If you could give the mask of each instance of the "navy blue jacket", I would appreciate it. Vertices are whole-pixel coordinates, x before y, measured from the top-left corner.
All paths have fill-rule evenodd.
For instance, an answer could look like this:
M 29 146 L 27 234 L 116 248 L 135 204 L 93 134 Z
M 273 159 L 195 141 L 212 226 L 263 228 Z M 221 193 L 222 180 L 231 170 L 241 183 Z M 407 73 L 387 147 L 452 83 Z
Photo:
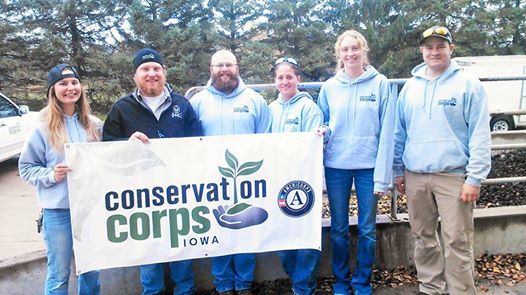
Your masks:
M 116 101 L 108 114 L 103 127 L 103 141 L 127 140 L 134 132 L 138 131 L 144 133 L 150 138 L 168 138 L 179 137 L 202 136 L 202 129 L 193 109 L 187 99 L 180 95 L 170 90 L 171 101 L 171 105 L 163 111 L 159 119 L 156 118 L 152 111 L 139 103 L 132 93 L 125 96 Z

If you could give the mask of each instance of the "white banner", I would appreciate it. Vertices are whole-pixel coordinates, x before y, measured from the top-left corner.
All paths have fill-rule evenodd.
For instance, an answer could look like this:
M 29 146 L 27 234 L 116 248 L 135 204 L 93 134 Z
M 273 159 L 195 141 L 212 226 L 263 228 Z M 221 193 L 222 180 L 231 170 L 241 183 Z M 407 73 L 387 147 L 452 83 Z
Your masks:
M 236 253 L 251 253 L 304 248 L 321 249 L 322 173 L 322 138 L 311 133 L 280 133 L 269 134 L 156 139 L 147 144 L 134 141 L 70 144 L 66 145 L 66 161 L 72 170 L 68 175 L 76 267 L 79 274 L 92 270 L 224 255 Z

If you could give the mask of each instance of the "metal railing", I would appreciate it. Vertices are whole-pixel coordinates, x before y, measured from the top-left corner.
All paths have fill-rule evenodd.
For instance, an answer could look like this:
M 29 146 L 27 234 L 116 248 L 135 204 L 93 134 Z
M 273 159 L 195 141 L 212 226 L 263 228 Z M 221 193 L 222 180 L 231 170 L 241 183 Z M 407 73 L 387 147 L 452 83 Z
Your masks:
M 509 81 L 526 80 L 526 75 L 518 75 L 516 76 L 509 76 L 487 77 L 482 77 L 478 79 L 482 82 Z M 261 91 L 271 89 L 275 89 L 275 84 L 268 83 L 266 84 L 247 84 L 246 86 L 257 91 Z M 298 87 L 301 89 L 319 89 L 324 82 L 301 82 Z M 206 86 L 195 86 L 188 89 L 185 93 L 185 98 L 189 99 L 198 92 L 204 89 Z M 409 79 L 406 78 L 398 78 L 394 79 L 388 79 L 391 84 L 402 85 Z M 524 114 L 526 114 L 526 110 L 524 110 Z
M 499 184 L 513 182 L 526 182 L 526 176 L 519 176 L 517 177 L 513 177 L 493 178 L 487 179 L 482 181 L 481 184 L 486 185 Z M 397 213 L 398 209 L 398 196 L 399 196 L 398 192 L 393 185 L 389 185 L 389 189 L 391 192 L 391 211 L 389 217 L 394 221 L 398 221 Z M 526 143 L 513 143 L 509 144 L 503 144 L 493 145 L 492 143 L 491 149 L 492 151 L 499 150 L 519 150 L 526 149 Z M 512 112 L 511 114 L 516 114 Z
M 481 77 L 478 79 L 482 82 L 509 81 L 513 81 L 526 80 L 526 75 L 509 76 Z M 493 184 L 497 184 L 511 182 L 526 182 L 526 176 L 522 176 L 518 177 L 494 178 L 482 181 L 482 184 L 488 185 Z M 389 215 L 393 221 L 397 221 L 398 193 L 392 184 L 388 187 L 391 192 L 391 211 Z M 503 144 L 492 145 L 491 150 L 505 150 L 526 149 L 526 142 L 519 143 Z M 319 89 L 324 82 L 303 82 L 298 85 L 298 88 L 307 90 L 308 89 Z M 275 84 L 247 84 L 246 86 L 255 90 L 260 91 L 272 89 L 275 89 Z M 526 110 L 508 110 L 504 111 L 492 112 L 491 115 L 513 115 L 526 114 Z M 189 99 L 198 92 L 204 89 L 206 86 L 196 86 L 187 90 L 185 97 Z M 389 83 L 401 86 L 409 79 L 404 78 L 400 79 L 389 79 Z

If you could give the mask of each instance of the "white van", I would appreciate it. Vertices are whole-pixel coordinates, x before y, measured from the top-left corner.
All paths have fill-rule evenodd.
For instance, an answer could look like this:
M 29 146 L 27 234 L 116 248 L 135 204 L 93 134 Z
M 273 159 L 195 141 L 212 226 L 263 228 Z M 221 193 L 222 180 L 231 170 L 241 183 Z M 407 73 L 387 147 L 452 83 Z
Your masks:
M 526 109 L 526 80 L 518 80 L 516 81 L 508 81 L 482 82 L 488 96 L 488 106 L 491 116 L 490 127 L 492 131 L 503 131 L 516 129 L 518 127 L 526 127 L 526 115 L 516 115 L 494 114 L 498 112 L 524 110 Z M 526 74 L 526 55 L 516 55 L 514 56 L 487 56 L 459 57 L 453 58 L 467 72 L 479 78 L 497 77 L 506 76 L 516 76 Z
M 25 140 L 34 125 L 33 122 L 36 117 L 36 112 L 29 112 L 29 108 L 27 106 L 23 105 L 18 106 L 6 96 L 0 93 L 0 163 L 21 153 L 23 146 Z

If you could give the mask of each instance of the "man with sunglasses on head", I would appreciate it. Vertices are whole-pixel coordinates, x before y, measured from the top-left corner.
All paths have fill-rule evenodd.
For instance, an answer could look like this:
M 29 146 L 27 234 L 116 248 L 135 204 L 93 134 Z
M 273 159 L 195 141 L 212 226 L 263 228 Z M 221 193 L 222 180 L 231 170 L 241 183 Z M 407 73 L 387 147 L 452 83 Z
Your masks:
M 474 203 L 479 198 L 481 181 L 485 179 L 490 170 L 491 163 L 490 148 L 491 142 L 487 104 L 487 98 L 480 81 L 467 75 L 451 57 L 454 47 L 451 34 L 447 28 L 435 25 L 422 33 L 420 43 L 420 49 L 424 62 L 412 70 L 413 77 L 406 82 L 400 93 L 397 108 L 397 117 L 395 129 L 395 149 L 394 168 L 396 189 L 407 196 L 409 217 L 412 233 L 415 238 L 415 263 L 418 275 L 420 294 L 476 294 L 474 279 L 473 235 L 474 229 L 473 213 Z M 439 217 L 441 225 L 441 235 L 445 249 L 443 257 L 437 231 Z
M 137 87 L 134 91 L 115 102 L 107 116 L 103 128 L 103 141 L 127 140 L 139 140 L 146 143 L 152 138 L 202 136 L 201 128 L 194 112 L 189 102 L 182 96 L 174 92 L 166 81 L 166 70 L 160 53 L 150 48 L 143 48 L 137 52 L 133 60 L 133 64 L 135 72 L 134 79 Z M 173 295 L 185 295 L 194 294 L 195 290 L 191 260 L 169 262 L 171 277 L 176 285 L 173 291 Z M 172 293 L 166 291 L 164 280 L 164 264 L 160 263 L 139 266 L 140 278 L 143 289 L 143 295 Z
M 266 102 L 261 95 L 251 89 L 246 87 L 239 75 L 237 60 L 233 53 L 227 50 L 220 50 L 212 55 L 210 69 L 210 79 L 205 89 L 192 97 L 190 101 L 202 126 L 204 135 L 225 135 L 244 134 L 265 133 L 270 131 L 271 116 Z M 239 295 L 252 294 L 251 290 L 255 266 L 255 254 L 235 254 L 212 258 L 212 273 L 215 277 L 214 282 L 217 292 L 222 295 L 233 295 L 235 291 Z

